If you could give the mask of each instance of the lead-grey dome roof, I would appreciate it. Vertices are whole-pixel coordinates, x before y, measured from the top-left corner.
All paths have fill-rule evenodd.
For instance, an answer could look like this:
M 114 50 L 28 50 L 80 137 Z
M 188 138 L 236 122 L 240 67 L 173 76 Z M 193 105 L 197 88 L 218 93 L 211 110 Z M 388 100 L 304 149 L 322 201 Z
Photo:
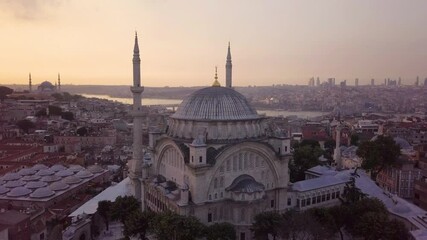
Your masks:
M 256 110 L 252 107 L 244 96 L 231 88 L 213 86 L 201 89 L 195 92 L 185 99 L 179 106 L 175 114 L 172 115 L 172 118 L 190 120 L 217 120 L 221 121 L 226 120 L 242 120 L 255 119 L 259 118 Z

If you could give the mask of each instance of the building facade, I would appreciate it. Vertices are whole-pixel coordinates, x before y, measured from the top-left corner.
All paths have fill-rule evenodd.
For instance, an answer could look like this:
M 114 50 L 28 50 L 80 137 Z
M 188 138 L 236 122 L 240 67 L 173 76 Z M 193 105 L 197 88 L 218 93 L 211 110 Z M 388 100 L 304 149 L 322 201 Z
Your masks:
M 232 88 L 231 77 L 231 54 L 229 49 L 226 63 L 227 87 L 221 87 L 216 74 L 213 86 L 198 90 L 184 100 L 177 110 L 170 118 L 166 131 L 154 130 L 149 133 L 148 148 L 142 159 L 138 158 L 141 147 L 139 125 L 134 120 L 134 159 L 131 163 L 130 176 L 134 183 L 135 195 L 141 199 L 144 208 L 159 212 L 169 210 L 179 214 L 195 216 L 206 224 L 218 222 L 229 222 L 235 226 L 239 239 L 251 239 L 250 227 L 257 213 L 270 210 L 283 211 L 288 207 L 287 189 L 289 181 L 288 164 L 291 156 L 290 149 L 290 138 L 283 132 L 269 128 L 265 121 L 248 102 L 245 97 Z M 139 71 L 139 66 L 134 65 L 134 73 Z M 138 115 L 134 114 L 134 119 L 138 119 Z M 139 97 L 133 99 L 140 102 Z M 139 84 L 138 80 L 133 84 Z M 139 105 L 134 103 L 134 107 Z

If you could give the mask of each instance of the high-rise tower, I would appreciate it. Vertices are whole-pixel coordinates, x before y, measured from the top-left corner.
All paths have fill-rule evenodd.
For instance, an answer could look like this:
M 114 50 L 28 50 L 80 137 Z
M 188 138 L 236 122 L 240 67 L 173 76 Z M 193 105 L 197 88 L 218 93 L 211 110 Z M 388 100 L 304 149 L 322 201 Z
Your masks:
M 141 85 L 140 60 L 139 53 L 138 38 L 136 33 L 135 35 L 135 39 L 133 57 L 133 85 L 130 89 L 133 95 L 133 107 L 132 111 L 133 121 L 133 154 L 132 159 L 129 165 L 129 176 L 131 180 L 134 185 L 135 190 L 134 195 L 138 200 L 141 200 L 144 209 L 143 193 L 142 188 L 141 181 L 143 180 L 142 171 L 143 162 L 142 143 L 142 121 L 143 117 L 141 100 L 141 96 L 144 89 Z
M 226 63 L 226 87 L 231 88 L 232 86 L 232 62 L 231 58 L 230 43 L 228 45 L 228 49 Z
M 29 73 L 29 92 L 32 92 L 32 84 L 31 73 Z

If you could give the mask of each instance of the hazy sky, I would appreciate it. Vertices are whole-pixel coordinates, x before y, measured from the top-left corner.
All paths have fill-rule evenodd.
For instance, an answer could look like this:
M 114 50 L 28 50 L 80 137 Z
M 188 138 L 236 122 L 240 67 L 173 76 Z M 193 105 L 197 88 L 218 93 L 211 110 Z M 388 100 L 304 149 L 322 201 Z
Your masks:
M 218 66 L 220 81 L 224 82 L 227 41 L 231 41 L 233 64 L 233 84 L 238 86 L 282 84 L 306 84 L 310 77 L 346 79 L 352 84 L 357 76 L 363 84 L 374 78 L 379 82 L 388 77 L 395 79 L 401 76 L 405 84 L 412 84 L 418 74 L 422 80 L 427 76 L 427 0 L 296 0 L 292 1 L 282 0 L 273 1 L 263 0 L 107 0 L 0 0 L 0 84 L 11 83 L 27 84 L 30 71 L 35 85 L 45 80 L 55 82 L 57 73 L 61 72 L 62 84 L 83 84 L 130 85 L 132 81 L 132 50 L 135 30 L 139 32 L 142 67 L 142 81 L 145 86 L 180 86 L 209 85 L 213 82 L 214 68 Z

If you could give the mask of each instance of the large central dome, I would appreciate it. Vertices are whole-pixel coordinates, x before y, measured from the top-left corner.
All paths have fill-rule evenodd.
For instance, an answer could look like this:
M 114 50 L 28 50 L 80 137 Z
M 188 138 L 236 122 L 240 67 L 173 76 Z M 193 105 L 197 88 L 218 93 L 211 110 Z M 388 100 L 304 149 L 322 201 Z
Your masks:
M 212 120 L 216 121 L 239 120 L 247 120 L 260 118 L 254 108 L 252 108 L 244 96 L 231 88 L 213 86 L 201 89 L 193 93 L 181 103 L 176 112 L 176 113 L 171 116 L 176 119 L 191 120 Z

